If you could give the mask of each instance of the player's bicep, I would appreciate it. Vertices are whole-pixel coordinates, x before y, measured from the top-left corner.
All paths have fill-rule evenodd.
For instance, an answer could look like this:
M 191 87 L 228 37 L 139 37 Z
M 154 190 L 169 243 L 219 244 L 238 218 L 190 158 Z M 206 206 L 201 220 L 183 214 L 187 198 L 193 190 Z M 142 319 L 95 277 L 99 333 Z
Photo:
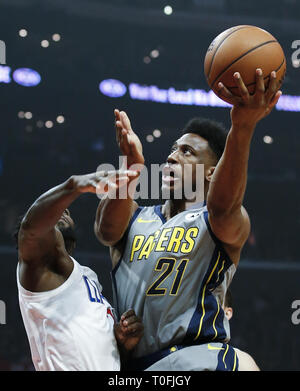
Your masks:
M 208 217 L 211 228 L 215 236 L 223 243 L 237 247 L 242 247 L 246 241 L 249 235 L 251 226 L 250 225 L 250 220 L 246 209 L 242 206 L 241 208 L 236 210 L 229 213 L 219 215 L 212 213 L 214 212 L 209 211 Z

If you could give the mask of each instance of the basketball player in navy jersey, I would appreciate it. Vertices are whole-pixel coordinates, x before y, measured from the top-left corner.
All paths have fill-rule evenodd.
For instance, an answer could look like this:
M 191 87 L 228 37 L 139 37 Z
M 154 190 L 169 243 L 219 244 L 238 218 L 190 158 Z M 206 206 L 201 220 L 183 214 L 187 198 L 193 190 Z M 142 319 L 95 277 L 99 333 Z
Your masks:
M 142 317 L 145 328 L 144 335 L 133 353 L 135 359 L 130 362 L 129 369 L 153 370 L 239 370 L 239 353 L 227 344 L 230 338 L 229 323 L 222 308 L 225 295 L 239 262 L 241 251 L 250 233 L 250 221 L 243 204 L 247 180 L 247 171 L 251 140 L 257 123 L 271 112 L 281 95 L 275 71 L 271 73 L 269 85 L 266 89 L 261 69 L 256 69 L 256 92 L 251 96 L 239 73 L 235 73 L 234 77 L 240 96 L 235 96 L 220 82 L 218 86 L 220 95 L 225 96 L 233 106 L 230 113 L 232 125 L 227 136 L 218 123 L 205 120 L 195 120 L 188 123 L 183 134 L 172 146 L 162 176 L 162 190 L 169 190 L 170 197 L 164 204 L 151 207 L 141 207 L 130 197 L 123 199 L 102 198 L 96 214 L 95 233 L 101 243 L 110 247 L 113 270 L 115 302 L 120 315 L 128 306 L 135 309 L 136 314 Z M 144 164 L 142 145 L 137 135 L 132 129 L 127 113 L 115 111 L 118 144 L 123 155 L 127 157 L 127 168 Z M 196 183 L 195 171 L 198 164 L 204 164 L 204 204 L 183 198 L 174 199 L 175 190 L 184 184 L 184 167 L 188 164 L 192 166 L 192 182 Z
M 120 357 L 117 343 L 122 353 L 127 353 L 138 343 L 144 328 L 132 309 L 124 313 L 119 323 L 115 323 L 113 309 L 102 294 L 102 288 L 94 271 L 87 267 L 80 265 L 72 256 L 75 247 L 74 222 L 67 207 L 83 193 L 105 193 L 109 186 L 116 188 L 123 184 L 135 173 L 127 171 L 121 174 L 102 172 L 71 177 L 63 183 L 51 189 L 39 197 L 28 210 L 17 230 L 18 252 L 17 282 L 19 293 L 19 303 L 30 346 L 33 361 L 36 371 L 103 371 L 120 370 Z

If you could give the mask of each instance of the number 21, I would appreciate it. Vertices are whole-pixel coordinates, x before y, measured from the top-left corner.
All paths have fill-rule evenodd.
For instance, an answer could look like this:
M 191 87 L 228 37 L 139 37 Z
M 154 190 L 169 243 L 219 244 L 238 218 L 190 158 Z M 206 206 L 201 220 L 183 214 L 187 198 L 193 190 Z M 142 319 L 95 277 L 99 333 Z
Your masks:
M 146 293 L 147 296 L 161 295 L 165 295 L 167 291 L 167 288 L 159 287 L 163 282 L 173 271 L 176 263 L 176 259 L 172 258 L 160 258 L 157 262 L 154 271 L 163 271 L 155 281 L 148 289 Z M 189 261 L 188 259 L 183 259 L 176 268 L 176 273 L 169 295 L 177 295 L 187 265 Z

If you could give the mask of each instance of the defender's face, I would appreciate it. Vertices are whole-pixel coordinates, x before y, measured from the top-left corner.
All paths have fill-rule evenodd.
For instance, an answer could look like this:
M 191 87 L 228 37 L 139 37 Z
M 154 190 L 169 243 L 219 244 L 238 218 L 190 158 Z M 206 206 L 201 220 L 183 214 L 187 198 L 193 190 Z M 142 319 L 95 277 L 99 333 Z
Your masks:
M 75 228 L 75 224 L 72 218 L 71 217 L 70 212 L 67 208 L 63 213 L 57 224 L 57 225 L 60 230 L 64 230 L 69 228 L 73 229 Z
M 162 193 L 170 192 L 170 196 L 174 195 L 175 191 L 179 191 L 185 185 L 194 188 L 196 184 L 196 175 L 197 165 L 202 164 L 204 165 L 204 169 L 215 164 L 212 152 L 207 141 L 198 135 L 191 133 L 189 133 L 184 135 L 175 142 L 172 147 L 169 155 L 167 159 L 167 162 L 163 169 L 162 184 Z

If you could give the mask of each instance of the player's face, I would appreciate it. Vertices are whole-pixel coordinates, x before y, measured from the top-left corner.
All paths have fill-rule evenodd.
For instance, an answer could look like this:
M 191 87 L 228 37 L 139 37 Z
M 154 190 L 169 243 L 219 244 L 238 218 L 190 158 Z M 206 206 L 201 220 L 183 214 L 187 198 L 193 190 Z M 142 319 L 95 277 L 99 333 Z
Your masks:
M 184 185 L 190 185 L 195 191 L 197 164 L 204 164 L 204 172 L 209 167 L 215 165 L 215 161 L 207 140 L 193 133 L 189 133 L 184 135 L 175 142 L 172 147 L 165 166 L 163 170 L 162 183 L 162 192 L 169 191 L 171 198 L 177 189 L 182 189 Z
M 66 250 L 70 253 L 68 254 L 72 254 L 73 250 L 74 250 L 76 241 L 75 226 L 73 219 L 71 218 L 70 213 L 68 209 L 66 209 L 59 220 L 57 224 L 57 227 L 60 231 L 63 237 L 65 244 Z

